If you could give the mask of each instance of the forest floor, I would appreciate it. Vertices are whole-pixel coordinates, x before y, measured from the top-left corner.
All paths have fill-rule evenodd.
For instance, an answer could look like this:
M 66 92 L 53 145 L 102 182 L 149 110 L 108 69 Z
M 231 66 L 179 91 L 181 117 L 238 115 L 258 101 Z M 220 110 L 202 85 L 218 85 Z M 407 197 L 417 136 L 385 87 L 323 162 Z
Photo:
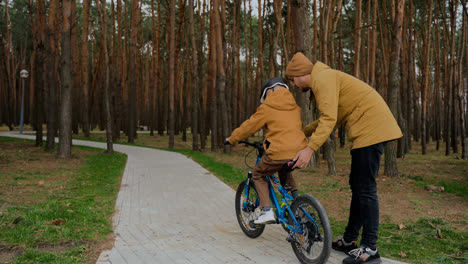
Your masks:
M 428 154 L 422 156 L 419 142 L 413 142 L 412 150 L 403 158 L 397 160 L 400 177 L 392 178 L 383 175 L 385 160 L 383 156 L 380 172 L 377 179 L 380 204 L 380 229 L 378 246 L 383 249 L 383 256 L 403 261 L 414 263 L 465 263 L 468 259 L 468 193 L 468 161 L 460 159 L 456 153 L 445 157 L 444 150 L 435 151 L 435 143 L 428 144 Z M 322 160 L 319 168 L 308 168 L 294 171 L 294 176 L 301 192 L 312 194 L 322 202 L 331 220 L 335 237 L 342 234 L 348 217 L 351 194 L 348 183 L 350 167 L 350 143 L 343 148 L 337 148 L 336 155 L 337 175 L 327 175 L 327 162 Z M 223 154 L 221 150 L 211 153 L 209 144 L 201 154 L 218 162 L 229 164 L 240 175 L 250 170 L 245 163 L 245 155 L 252 149 L 240 145 L 233 147 L 230 155 Z M 139 135 L 135 141 L 136 145 L 167 149 L 168 145 L 168 136 L 152 136 L 145 133 Z M 181 135 L 175 136 L 175 150 L 191 150 L 191 142 L 190 133 L 186 141 L 181 140 Z M 218 173 L 213 173 L 235 189 L 239 179 L 227 179 Z M 106 135 L 101 133 L 93 133 L 90 140 L 102 141 Z M 425 189 L 429 185 L 444 187 L 444 192 L 436 192 Z M 247 165 L 254 167 L 255 154 L 251 152 L 247 158 Z M 122 133 L 122 139 L 118 143 L 126 143 L 126 137 Z M 81 134 L 73 138 L 83 139 Z M 261 138 L 250 138 L 251 142 Z

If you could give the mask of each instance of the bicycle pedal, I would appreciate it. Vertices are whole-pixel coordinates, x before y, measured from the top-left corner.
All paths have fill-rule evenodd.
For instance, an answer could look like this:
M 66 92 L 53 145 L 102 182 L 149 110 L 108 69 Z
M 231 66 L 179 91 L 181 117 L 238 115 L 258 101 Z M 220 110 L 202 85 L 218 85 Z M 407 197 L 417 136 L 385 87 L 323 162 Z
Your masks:
M 257 229 L 262 227 L 262 225 L 258 225 L 254 223 L 254 220 L 252 220 L 249 222 L 249 226 L 252 228 L 257 228 Z

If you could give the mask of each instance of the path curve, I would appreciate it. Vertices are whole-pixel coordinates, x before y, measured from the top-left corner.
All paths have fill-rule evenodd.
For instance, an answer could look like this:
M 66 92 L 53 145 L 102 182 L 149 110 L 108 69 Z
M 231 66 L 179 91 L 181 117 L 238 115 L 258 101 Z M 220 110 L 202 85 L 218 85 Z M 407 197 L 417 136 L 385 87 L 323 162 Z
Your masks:
M 235 191 L 221 181 L 197 163 L 181 154 L 148 148 L 114 144 L 114 150 L 127 154 L 128 158 L 116 204 L 116 212 L 113 218 L 113 226 L 116 237 L 114 247 L 110 250 L 102 252 L 97 263 L 123 264 L 156 263 L 172 264 L 229 263 L 299 263 L 293 252 L 289 243 L 285 240 L 286 234 L 279 225 L 269 225 L 259 238 L 251 239 L 245 236 L 239 227 L 235 215 L 234 203 Z M 105 143 L 77 140 L 73 140 L 73 145 L 82 145 L 106 149 Z M 340 263 L 346 255 L 332 250 L 328 263 Z M 6 136 L 35 139 L 31 136 L 1 132 L 0 136 Z M 384 259 L 384 263 L 401 263 L 393 260 Z

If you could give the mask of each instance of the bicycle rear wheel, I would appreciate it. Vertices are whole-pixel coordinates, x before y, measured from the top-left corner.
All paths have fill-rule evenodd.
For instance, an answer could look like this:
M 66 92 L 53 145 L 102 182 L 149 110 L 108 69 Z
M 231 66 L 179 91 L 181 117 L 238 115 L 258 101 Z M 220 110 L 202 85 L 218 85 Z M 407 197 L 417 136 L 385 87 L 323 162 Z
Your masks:
M 259 198 L 256 190 L 252 181 L 250 181 L 248 190 L 249 194 L 246 200 L 245 193 L 246 180 L 239 184 L 237 189 L 235 199 L 236 217 L 240 226 L 242 230 L 247 236 L 251 238 L 255 238 L 261 235 L 264 231 L 265 225 L 257 225 L 253 227 L 249 224 L 259 217 L 260 209 L 257 209 L 259 205 Z M 245 207 L 243 205 L 245 201 Z
M 311 195 L 303 194 L 298 197 L 291 205 L 291 209 L 297 221 L 299 222 L 302 229 L 302 233 L 293 233 L 294 238 L 291 242 L 292 248 L 295 254 L 301 263 L 308 264 L 326 263 L 329 257 L 331 249 L 331 242 L 332 234 L 330 224 L 325 210 L 318 200 Z M 290 223 L 293 222 L 291 218 Z

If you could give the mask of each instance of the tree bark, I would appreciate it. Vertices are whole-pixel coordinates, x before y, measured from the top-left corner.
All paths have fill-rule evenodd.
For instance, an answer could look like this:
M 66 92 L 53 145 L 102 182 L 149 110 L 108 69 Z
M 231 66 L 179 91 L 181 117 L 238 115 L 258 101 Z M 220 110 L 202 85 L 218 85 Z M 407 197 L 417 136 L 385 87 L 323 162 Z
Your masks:
M 213 0 L 214 4 L 213 6 L 214 10 L 215 22 L 215 30 L 214 34 L 216 34 L 216 58 L 217 70 L 216 84 L 218 95 L 218 109 L 222 109 L 222 106 L 226 105 L 225 98 L 225 86 L 226 88 L 225 79 L 224 63 L 223 61 L 224 57 L 223 52 L 222 30 L 221 15 L 219 12 L 219 0 Z M 221 139 L 223 140 L 229 136 L 228 125 L 228 119 L 226 111 L 221 111 L 222 129 L 222 133 Z M 231 150 L 230 145 L 224 145 L 224 153 L 229 154 Z
M 429 71 L 430 65 L 431 34 L 432 24 L 432 0 L 428 0 L 426 3 L 426 10 L 428 10 L 427 20 L 424 24 L 428 27 L 423 30 L 422 39 L 423 37 L 423 51 L 421 67 L 422 65 L 422 69 L 421 99 L 421 134 L 422 132 L 421 139 L 422 153 L 424 156 L 427 152 L 426 139 L 427 109 L 427 97 L 430 75 Z
M 356 9 L 355 25 L 354 46 L 354 56 L 353 75 L 357 78 L 361 77 L 360 76 L 360 59 L 361 37 L 361 18 L 362 0 L 356 0 L 356 6 L 355 11 Z
M 170 8 L 169 17 L 169 55 L 168 53 L 169 61 L 169 121 L 169 125 L 168 129 L 169 135 L 169 148 L 172 149 L 174 148 L 174 143 L 175 121 L 175 110 L 174 106 L 175 92 L 175 35 L 175 9 L 176 7 L 175 0 L 171 0 L 169 10 Z
M 468 21 L 467 23 L 468 15 L 464 13 L 463 20 L 463 31 L 462 35 L 460 39 L 460 43 L 459 48 L 460 46 L 458 69 L 458 78 L 459 90 L 458 94 L 460 121 L 460 125 L 461 151 L 461 157 L 463 160 L 467 160 L 466 137 L 465 122 L 466 122 L 465 118 L 466 106 L 466 88 L 468 84 L 467 76 L 463 77 L 463 56 L 468 57 L 468 53 L 463 54 L 467 46 L 467 39 Z M 467 65 L 466 65 L 468 70 L 468 63 Z
M 395 15 L 395 19 L 393 23 L 393 33 L 391 62 L 389 70 L 389 102 L 389 107 L 393 114 L 396 119 L 398 118 L 398 99 L 400 91 L 399 84 L 399 73 L 398 69 L 400 56 L 400 51 L 402 35 L 402 23 L 404 12 L 405 0 L 397 0 L 397 3 Z M 396 141 L 388 142 L 385 151 L 385 175 L 392 177 L 398 177 L 398 171 L 396 157 Z
M 458 5 L 458 1 L 454 0 L 449 2 L 450 10 L 451 34 L 450 69 L 450 83 L 452 99 L 451 100 L 451 112 L 452 112 L 450 121 L 451 123 L 451 143 L 452 149 L 454 153 L 458 153 L 458 144 L 457 133 L 458 129 L 457 106 L 457 92 L 456 67 L 456 63 L 455 59 L 456 55 L 456 29 Z
M 136 108 L 137 100 L 136 96 L 138 71 L 137 70 L 137 64 L 138 28 L 138 21 L 140 4 L 140 0 L 132 0 L 132 13 L 130 37 L 130 58 L 129 56 L 130 64 L 129 74 L 130 76 L 130 84 L 128 88 L 128 131 L 127 135 L 128 139 L 128 143 L 133 143 L 136 136 L 137 118 Z
M 101 45 L 103 46 L 104 56 L 104 64 L 103 68 L 104 74 L 104 107 L 106 122 L 106 140 L 107 146 L 106 153 L 113 154 L 113 142 L 112 123 L 113 121 L 111 113 L 110 92 L 109 93 L 110 79 L 110 73 L 109 56 L 107 44 L 107 23 L 106 4 L 105 0 L 96 0 L 96 4 L 98 8 L 99 15 L 101 27 Z
M 85 137 L 90 137 L 89 111 L 89 76 L 88 65 L 89 61 L 88 48 L 89 21 L 90 7 L 90 0 L 83 0 L 83 5 L 82 9 L 83 14 L 82 23 L 82 36 L 81 41 L 82 49 L 81 53 L 82 65 L 82 87 L 83 91 L 82 120 L 83 132 Z
M 79 44 L 78 27 L 76 23 L 71 25 L 71 29 L 72 63 L 72 73 L 73 71 L 72 80 L 72 96 L 74 99 L 72 103 L 73 104 L 72 113 L 73 111 L 72 129 L 74 134 L 78 134 L 79 111 L 81 103 L 81 96 L 79 96 L 80 92 L 81 75 L 80 54 Z M 75 22 L 77 21 L 76 0 L 73 0 L 71 14 L 71 20 Z
M 199 151 L 198 140 L 198 134 L 199 124 L 198 115 L 198 111 L 200 107 L 199 102 L 199 91 L 198 60 L 197 47 L 195 39 L 194 20 L 193 14 L 194 6 L 194 0 L 189 0 L 189 5 L 188 12 L 190 41 L 191 47 L 192 62 L 191 66 L 193 79 L 191 83 L 193 93 L 192 96 L 192 105 L 191 110 L 192 118 L 192 151 Z
M 72 4 L 76 3 L 71 0 L 63 0 L 62 4 L 63 4 L 62 10 L 63 14 L 62 35 L 61 77 L 62 81 L 61 98 L 59 126 L 60 133 L 59 134 L 59 143 L 57 156 L 60 158 L 71 158 L 72 132 L 72 84 L 71 67 L 72 61 L 71 52 L 71 26 L 73 23 L 71 14 Z
M 47 100 L 47 138 L 45 150 L 48 151 L 52 151 L 55 146 L 55 139 L 57 128 L 57 87 L 58 83 L 57 72 L 57 62 L 58 40 L 56 39 L 58 28 L 59 0 L 51 0 L 49 6 L 49 19 L 47 29 L 47 33 L 49 41 L 48 52 L 46 59 L 46 65 L 48 65 L 47 79 L 48 93 L 46 96 Z

